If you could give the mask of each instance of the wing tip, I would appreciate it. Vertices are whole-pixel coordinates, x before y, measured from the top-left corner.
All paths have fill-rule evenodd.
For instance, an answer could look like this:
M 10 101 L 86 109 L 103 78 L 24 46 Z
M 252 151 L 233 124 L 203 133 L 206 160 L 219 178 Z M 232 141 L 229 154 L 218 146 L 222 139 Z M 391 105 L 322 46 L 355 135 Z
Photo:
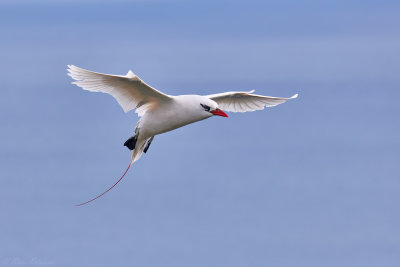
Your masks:
M 74 65 L 70 64 L 71 65 L 67 65 L 67 70 L 69 71 L 73 71 L 71 70 L 78 68 Z
M 294 99 L 298 97 L 298 94 L 297 93 L 295 94 L 291 97 L 290 98 L 290 99 Z

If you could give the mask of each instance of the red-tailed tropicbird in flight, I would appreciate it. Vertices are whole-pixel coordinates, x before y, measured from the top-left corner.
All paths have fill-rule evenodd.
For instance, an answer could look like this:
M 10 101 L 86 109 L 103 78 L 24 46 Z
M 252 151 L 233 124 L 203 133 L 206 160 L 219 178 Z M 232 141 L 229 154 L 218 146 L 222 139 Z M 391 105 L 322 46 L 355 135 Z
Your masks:
M 127 169 L 117 182 L 102 194 L 86 202 L 76 205 L 80 206 L 88 203 L 100 197 L 109 191 L 120 182 L 134 162 L 139 159 L 143 152 L 146 153 L 155 136 L 178 128 L 183 126 L 215 116 L 229 117 L 222 109 L 231 112 L 243 112 L 259 110 L 263 110 L 265 106 L 270 107 L 283 103 L 287 100 L 295 98 L 299 95 L 296 94 L 289 98 L 272 97 L 252 94 L 254 90 L 247 92 L 228 92 L 203 96 L 199 95 L 184 95 L 174 96 L 165 94 L 153 88 L 145 83 L 136 75 L 131 70 L 125 75 L 112 75 L 99 73 L 86 70 L 69 64 L 68 69 L 68 75 L 72 77 L 75 81 L 73 83 L 85 90 L 96 92 L 108 93 L 114 97 L 121 106 L 125 112 L 135 109 L 136 113 L 141 117 L 136 126 L 133 136 L 128 139 L 124 144 L 132 151 L 131 161 Z

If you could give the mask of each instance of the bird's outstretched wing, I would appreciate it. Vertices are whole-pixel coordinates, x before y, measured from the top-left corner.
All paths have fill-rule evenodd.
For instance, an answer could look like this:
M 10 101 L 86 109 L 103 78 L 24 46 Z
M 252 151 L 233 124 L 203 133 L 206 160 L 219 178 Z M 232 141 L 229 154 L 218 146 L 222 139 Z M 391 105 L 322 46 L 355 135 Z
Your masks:
M 68 75 L 72 77 L 75 81 L 73 83 L 85 90 L 96 92 L 108 93 L 114 97 L 126 113 L 127 112 L 136 108 L 136 112 L 141 116 L 150 108 L 157 105 L 161 102 L 171 100 L 171 97 L 151 87 L 145 83 L 130 70 L 125 76 L 104 74 L 90 71 L 72 65 L 68 65 Z
M 218 106 L 225 111 L 238 112 L 243 112 L 259 110 L 263 110 L 265 106 L 270 107 L 283 103 L 287 100 L 296 98 L 299 94 L 296 94 L 289 98 L 284 98 L 265 96 L 252 94 L 254 90 L 247 92 L 228 92 L 210 95 L 206 96 L 209 98 L 216 102 L 217 102 Z

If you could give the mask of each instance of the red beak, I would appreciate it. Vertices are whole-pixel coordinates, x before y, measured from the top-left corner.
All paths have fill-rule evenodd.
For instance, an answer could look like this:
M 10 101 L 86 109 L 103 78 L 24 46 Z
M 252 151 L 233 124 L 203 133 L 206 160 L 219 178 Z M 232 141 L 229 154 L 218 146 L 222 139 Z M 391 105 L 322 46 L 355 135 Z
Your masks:
M 217 109 L 210 112 L 214 115 L 216 115 L 224 117 L 228 117 L 228 115 L 223 111 L 217 108 Z

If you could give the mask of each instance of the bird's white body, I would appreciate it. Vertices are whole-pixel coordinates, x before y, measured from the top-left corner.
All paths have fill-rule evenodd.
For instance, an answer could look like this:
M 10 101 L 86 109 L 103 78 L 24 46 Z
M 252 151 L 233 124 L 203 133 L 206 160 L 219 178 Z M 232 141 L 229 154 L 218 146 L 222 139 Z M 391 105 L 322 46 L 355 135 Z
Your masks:
M 204 96 L 198 95 L 185 95 L 175 96 L 167 95 L 151 87 L 145 83 L 137 76 L 133 72 L 129 71 L 126 75 L 111 75 L 94 72 L 70 65 L 68 69 L 68 75 L 72 77 L 75 81 L 73 83 L 86 90 L 94 92 L 101 92 L 110 94 L 117 100 L 125 112 L 135 109 L 136 113 L 141 117 L 136 127 L 134 135 L 123 144 L 132 150 L 131 162 L 125 174 L 133 162 L 139 159 L 143 152 L 146 152 L 155 136 L 201 120 L 206 119 L 214 115 L 228 117 L 221 109 L 226 111 L 239 112 L 262 110 L 266 106 L 271 107 L 283 103 L 289 99 L 297 98 L 297 94 L 289 98 L 272 97 L 252 94 L 255 91 L 245 92 L 228 92 Z M 81 205 L 88 203 L 108 192 L 112 188 L 124 177 L 125 173 L 111 188 L 99 196 L 87 202 L 80 204 Z
M 171 96 L 171 100 L 161 104 L 157 107 L 146 112 L 141 118 L 137 125 L 140 129 L 140 133 L 146 138 L 170 131 L 189 124 L 206 119 L 214 115 L 205 111 L 198 103 L 203 103 L 207 105 L 217 107 L 217 103 L 203 96 L 195 95 L 182 95 L 180 96 Z

